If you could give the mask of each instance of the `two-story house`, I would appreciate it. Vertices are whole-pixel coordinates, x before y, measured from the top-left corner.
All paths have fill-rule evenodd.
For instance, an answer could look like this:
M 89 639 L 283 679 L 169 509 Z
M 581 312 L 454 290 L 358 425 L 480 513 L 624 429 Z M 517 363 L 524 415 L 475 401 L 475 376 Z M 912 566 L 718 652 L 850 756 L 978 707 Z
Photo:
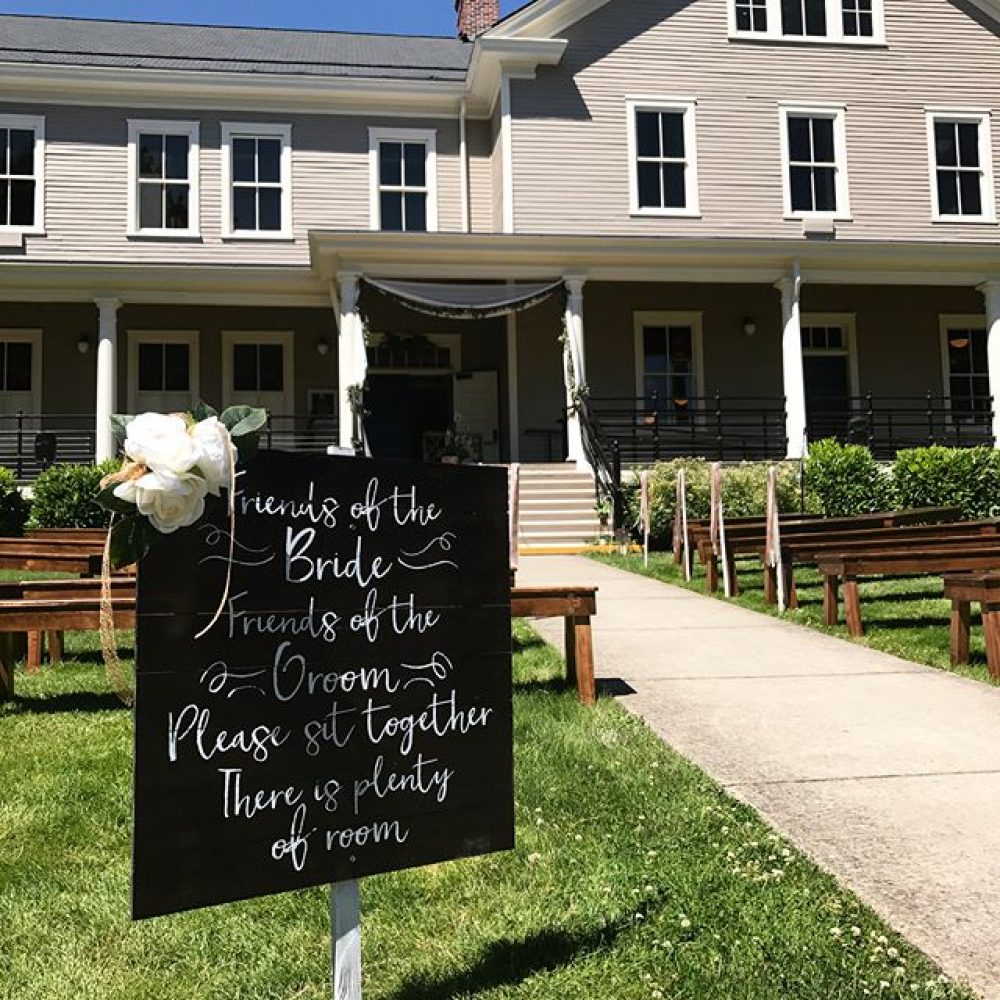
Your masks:
M 536 0 L 501 21 L 496 0 L 458 0 L 459 36 L 455 40 L 0 16 L 0 416 L 4 452 L 33 469 L 34 449 L 66 461 L 110 454 L 109 413 L 248 401 L 269 407 L 277 443 L 306 449 L 352 440 L 360 384 L 375 454 L 420 457 L 458 414 L 488 460 L 585 459 L 584 441 L 595 424 L 632 454 L 800 455 L 808 439 L 832 433 L 870 440 L 881 450 L 930 441 L 965 443 L 1000 440 L 1000 239 L 996 183 L 1000 105 L 1000 4 L 993 0 Z

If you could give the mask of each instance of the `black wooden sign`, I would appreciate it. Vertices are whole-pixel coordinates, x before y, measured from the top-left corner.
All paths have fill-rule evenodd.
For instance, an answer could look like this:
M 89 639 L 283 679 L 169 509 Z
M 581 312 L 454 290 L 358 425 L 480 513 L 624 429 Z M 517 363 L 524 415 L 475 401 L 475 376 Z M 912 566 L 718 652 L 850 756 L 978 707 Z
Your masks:
M 141 564 L 138 599 L 133 910 L 136 919 L 511 848 L 514 840 L 510 608 L 506 473 L 498 469 L 437 466 L 261 452 L 249 461 L 238 478 L 235 557 L 224 614 L 200 639 L 225 590 L 229 550 L 228 515 L 220 501 L 198 525 L 160 540 Z

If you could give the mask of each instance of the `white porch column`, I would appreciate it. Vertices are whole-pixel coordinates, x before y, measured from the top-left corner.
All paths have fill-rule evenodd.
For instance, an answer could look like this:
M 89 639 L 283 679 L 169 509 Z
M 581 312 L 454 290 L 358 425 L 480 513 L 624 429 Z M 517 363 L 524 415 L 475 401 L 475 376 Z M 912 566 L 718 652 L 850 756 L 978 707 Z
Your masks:
M 361 320 L 358 311 L 358 303 L 360 272 L 344 271 L 338 275 L 339 296 L 338 317 L 338 445 L 343 448 L 353 448 L 354 420 L 350 399 L 350 389 L 357 381 L 358 362 L 356 358 L 358 337 L 363 335 Z
M 992 398 L 993 419 L 992 428 L 994 447 L 1000 448 L 1000 280 L 986 282 L 979 289 L 985 299 L 987 322 L 987 357 L 990 391 Z
M 781 291 L 783 328 L 782 343 L 783 383 L 786 402 L 786 428 L 788 459 L 799 459 L 803 457 L 805 450 L 807 428 L 804 369 L 801 336 L 801 315 L 800 302 L 802 281 L 800 267 L 796 261 L 790 276 L 781 279 L 776 286 Z
M 565 323 L 567 337 L 564 347 L 564 377 L 567 403 L 568 461 L 573 462 L 581 469 L 590 469 L 584 449 L 579 417 L 574 411 L 574 388 L 587 386 L 583 310 L 583 290 L 586 279 L 578 276 L 567 276 L 565 280 L 567 295 Z
M 117 314 L 122 302 L 110 296 L 94 299 L 98 312 L 98 339 L 96 357 L 96 438 L 95 461 L 99 463 L 115 457 L 115 444 L 111 418 L 116 409 L 117 365 L 116 361 L 117 347 Z

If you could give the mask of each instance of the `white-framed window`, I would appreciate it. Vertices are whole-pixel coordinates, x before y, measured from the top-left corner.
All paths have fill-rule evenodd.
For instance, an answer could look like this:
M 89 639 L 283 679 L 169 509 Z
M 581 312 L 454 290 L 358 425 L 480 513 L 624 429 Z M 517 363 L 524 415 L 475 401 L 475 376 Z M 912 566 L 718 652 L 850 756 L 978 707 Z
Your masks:
M 292 215 L 292 167 L 291 124 L 258 124 L 223 122 L 221 128 L 223 236 L 228 238 L 289 239 L 293 238 Z
M 21 412 L 27 414 L 40 414 L 42 410 L 42 359 L 43 339 L 42 330 L 0 329 L 0 416 L 11 416 Z
M 438 228 L 437 207 L 437 140 L 435 130 L 379 128 L 369 128 L 371 227 L 376 230 L 402 232 L 436 232 Z
M 987 349 L 987 325 L 985 316 L 969 315 L 943 315 L 940 319 L 944 389 L 952 419 L 957 422 L 984 423 L 989 420 L 992 409 Z
M 701 312 L 636 312 L 633 317 L 634 325 L 637 394 L 646 409 L 653 410 L 679 423 L 690 422 L 698 412 L 698 396 L 703 395 L 704 376 L 703 369 L 702 336 L 703 318 Z
M 846 113 L 843 105 L 826 107 L 782 105 L 780 110 L 781 145 L 785 218 L 802 218 L 818 216 L 846 219 L 851 217 L 847 160 Z
M 934 221 L 995 223 L 996 215 L 992 156 L 991 118 L 989 111 L 972 111 L 927 109 L 928 150 L 932 198 L 932 217 Z
M 44 187 L 45 119 L 37 116 L 15 115 L 0 115 L 0 230 L 39 234 L 44 232 Z
M 195 237 L 199 236 L 199 126 L 197 122 L 169 120 L 145 120 L 129 119 L 128 124 L 129 190 L 128 234 L 132 236 Z
M 128 330 L 128 390 L 129 412 L 177 412 L 189 409 L 200 399 L 199 381 L 199 332 L 194 330 L 170 331 Z
M 729 0 L 729 31 L 731 39 L 749 39 L 774 41 L 834 43 L 858 45 L 885 45 L 884 0 Z
M 630 191 L 630 213 L 636 215 L 695 217 L 700 215 L 697 148 L 696 103 L 692 100 L 674 100 L 667 98 L 629 97 L 627 101 Z

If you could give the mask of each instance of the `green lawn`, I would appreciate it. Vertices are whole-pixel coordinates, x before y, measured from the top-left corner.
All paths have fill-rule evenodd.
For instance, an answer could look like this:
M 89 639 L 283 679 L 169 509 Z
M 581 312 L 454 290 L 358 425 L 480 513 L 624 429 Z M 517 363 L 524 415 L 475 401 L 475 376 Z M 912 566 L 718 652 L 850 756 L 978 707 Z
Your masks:
M 950 602 L 943 598 L 943 584 L 940 577 L 873 579 L 861 583 L 862 613 L 866 634 L 861 640 L 850 637 L 844 624 L 830 629 L 823 625 L 822 604 L 822 579 L 815 570 L 800 569 L 795 572 L 801 608 L 784 614 L 788 619 L 910 660 L 993 684 L 988 671 L 978 608 L 974 608 L 970 665 L 952 668 L 949 655 Z M 670 553 L 651 553 L 649 569 L 644 567 L 641 555 L 594 554 L 593 558 L 605 563 L 704 593 L 704 576 L 697 562 L 694 579 L 687 584 Z M 763 575 L 760 559 L 740 560 L 738 570 L 742 592 L 735 602 L 754 610 L 777 615 L 777 607 L 765 605 L 763 594 Z
M 969 997 L 843 890 L 610 699 L 586 710 L 555 679 L 562 663 L 529 629 L 518 625 L 516 724 L 518 848 L 513 853 L 370 879 L 363 886 L 366 999 L 426 1000 L 466 997 L 560 1000 L 682 998 L 693 1000 L 828 1000 L 871 997 Z M 327 893 L 319 889 L 132 925 L 128 920 L 131 717 L 109 693 L 92 636 L 72 636 L 68 663 L 18 678 L 18 699 L 0 711 L 0 998 L 14 1000 L 316 1000 L 330 996 L 326 982 L 329 933 Z

